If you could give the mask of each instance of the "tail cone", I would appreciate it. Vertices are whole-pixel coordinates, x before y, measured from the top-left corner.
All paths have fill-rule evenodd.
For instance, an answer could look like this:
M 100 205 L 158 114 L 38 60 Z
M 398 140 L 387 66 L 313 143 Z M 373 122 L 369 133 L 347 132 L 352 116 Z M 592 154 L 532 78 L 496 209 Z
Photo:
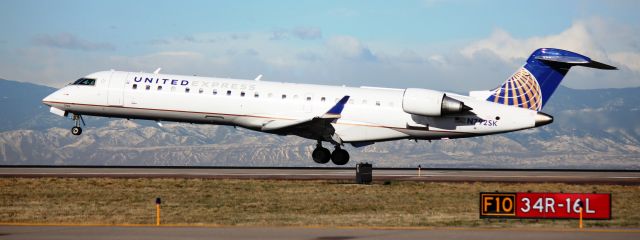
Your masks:
M 538 112 L 535 118 L 535 127 L 543 126 L 549 124 L 553 122 L 553 117 L 547 114 L 540 112 Z

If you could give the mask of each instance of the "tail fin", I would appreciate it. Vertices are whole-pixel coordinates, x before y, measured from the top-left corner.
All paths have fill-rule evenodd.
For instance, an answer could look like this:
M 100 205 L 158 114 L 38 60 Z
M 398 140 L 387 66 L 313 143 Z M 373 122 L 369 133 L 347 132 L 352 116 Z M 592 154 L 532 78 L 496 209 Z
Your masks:
M 614 70 L 618 68 L 600 62 L 594 61 L 587 57 L 576 53 L 560 49 L 548 48 L 541 48 L 532 53 L 524 65 L 503 84 L 499 87 L 491 91 L 491 95 L 487 99 L 487 101 L 540 111 L 544 106 L 569 70 L 573 66 L 581 66 L 600 69 Z

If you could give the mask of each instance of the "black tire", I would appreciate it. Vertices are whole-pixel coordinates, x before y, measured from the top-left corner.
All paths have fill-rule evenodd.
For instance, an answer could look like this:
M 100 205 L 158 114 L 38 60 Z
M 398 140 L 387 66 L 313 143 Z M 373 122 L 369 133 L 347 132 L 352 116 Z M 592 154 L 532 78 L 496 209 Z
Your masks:
M 317 147 L 312 153 L 312 157 L 315 162 L 320 164 L 324 164 L 328 162 L 329 162 L 330 158 L 331 158 L 331 154 L 329 150 L 325 148 L 320 146 L 321 147 Z
M 78 127 L 72 127 L 71 132 L 74 135 L 80 135 L 82 132 L 82 128 Z
M 331 155 L 331 158 L 332 162 L 336 165 L 344 165 L 348 163 L 350 157 L 347 151 L 342 149 L 335 149 Z

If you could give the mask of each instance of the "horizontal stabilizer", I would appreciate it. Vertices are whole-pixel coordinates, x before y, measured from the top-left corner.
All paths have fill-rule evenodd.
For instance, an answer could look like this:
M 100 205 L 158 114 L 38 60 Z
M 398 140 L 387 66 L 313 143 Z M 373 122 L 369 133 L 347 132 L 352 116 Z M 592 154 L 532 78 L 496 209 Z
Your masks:
M 580 66 L 588 67 L 593 68 L 607 70 L 617 70 L 617 67 L 609 65 L 599 62 L 591 60 L 589 63 L 585 64 L 581 64 Z
M 579 54 L 573 53 L 569 53 L 573 55 L 539 55 L 534 58 L 546 62 L 564 63 L 573 66 L 580 66 L 593 68 L 607 70 L 617 70 L 616 67 L 592 60 L 588 57 Z

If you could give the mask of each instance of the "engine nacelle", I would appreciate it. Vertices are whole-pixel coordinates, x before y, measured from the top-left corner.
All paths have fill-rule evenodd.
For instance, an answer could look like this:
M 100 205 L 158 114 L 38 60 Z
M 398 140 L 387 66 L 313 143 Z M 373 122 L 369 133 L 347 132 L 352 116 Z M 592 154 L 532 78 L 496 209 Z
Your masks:
M 458 100 L 448 97 L 445 93 L 427 89 L 407 88 L 404 94 L 402 104 L 403 110 L 408 113 L 425 116 L 441 116 L 454 113 L 460 113 L 471 109 L 462 102 Z

